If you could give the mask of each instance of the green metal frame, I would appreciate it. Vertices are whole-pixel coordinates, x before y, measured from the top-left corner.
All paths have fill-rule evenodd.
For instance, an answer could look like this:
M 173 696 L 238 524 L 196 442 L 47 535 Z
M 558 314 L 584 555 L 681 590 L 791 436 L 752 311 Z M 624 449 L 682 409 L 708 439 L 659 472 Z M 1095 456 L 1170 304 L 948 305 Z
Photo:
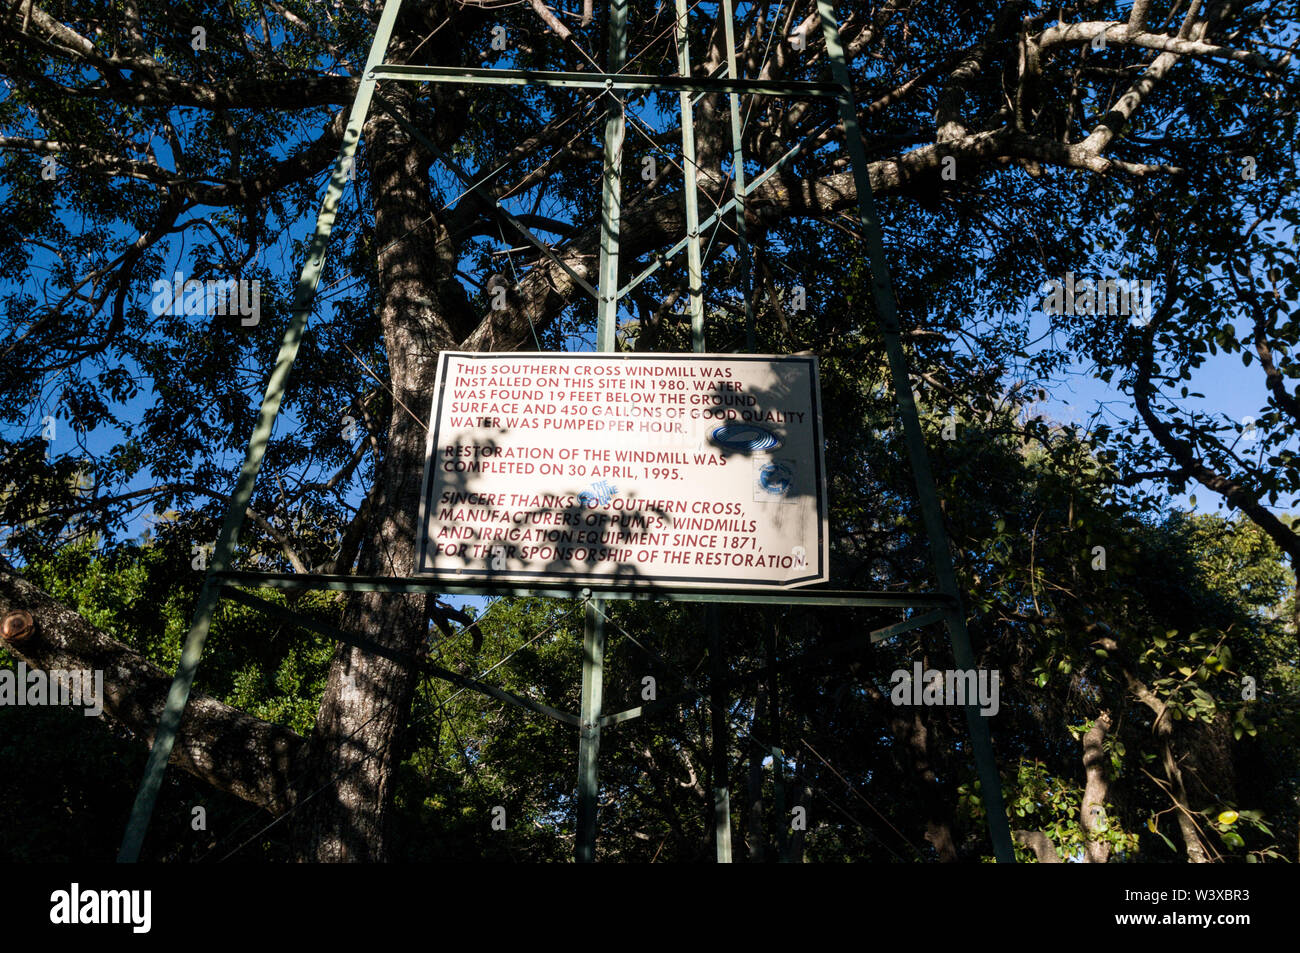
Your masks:
M 732 155 L 734 202 L 736 207 L 736 228 L 738 257 L 741 270 L 741 285 L 744 298 L 746 321 L 746 350 L 752 352 L 756 346 L 756 331 L 750 279 L 752 268 L 747 232 L 745 199 L 747 192 L 742 141 L 743 125 L 739 95 L 733 91 L 729 93 L 729 109 L 733 150 Z M 735 45 L 733 0 L 721 0 L 727 53 L 727 76 L 736 77 L 738 73 Z
M 314 234 L 298 281 L 292 315 L 264 395 L 248 450 L 219 536 L 174 679 L 168 694 L 118 854 L 118 862 L 135 862 L 138 858 L 191 690 L 220 591 L 218 576 L 230 564 L 292 365 L 295 361 L 322 272 L 329 238 L 375 88 L 374 70 L 383 62 L 401 4 L 394 0 L 385 5 L 350 114 L 338 156 L 318 214 Z
M 226 570 L 212 574 L 224 584 L 285 589 L 305 589 L 356 592 L 421 593 L 465 595 L 531 596 L 569 599 L 579 594 L 603 599 L 720 603 L 789 604 L 853 607 L 947 607 L 954 602 L 949 596 L 939 592 L 905 592 L 833 589 L 813 587 L 765 592 L 722 588 L 679 590 L 621 587 L 617 584 L 599 585 L 590 582 L 579 589 L 557 585 L 524 587 L 507 584 L 456 584 L 425 576 L 408 577 L 386 576 L 334 575 Z
M 910 382 L 880 224 L 875 209 L 866 154 L 856 115 L 855 101 L 834 11 L 830 0 L 816 0 L 833 77 L 842 89 L 840 104 L 843 130 L 858 193 L 862 224 L 869 251 L 873 299 L 880 324 L 904 430 L 908 453 L 939 590 L 954 600 L 945 613 L 956 665 L 963 670 L 976 668 L 960 600 L 960 589 L 954 572 L 947 535 Z M 967 704 L 965 709 L 992 840 L 998 862 L 1016 862 L 988 725 L 975 704 Z
M 606 599 L 658 599 L 704 602 L 710 633 L 716 859 L 731 860 L 725 705 L 729 681 L 714 605 L 719 602 L 892 607 L 916 610 L 905 620 L 869 633 L 872 643 L 936 622 L 946 622 L 957 665 L 975 668 L 943 520 L 907 372 L 895 301 L 838 23 L 830 0 L 817 0 L 832 82 L 752 81 L 739 76 L 735 52 L 733 0 L 721 0 L 728 62 L 708 77 L 692 76 L 687 39 L 687 1 L 675 0 L 678 75 L 666 77 L 626 74 L 628 0 L 610 0 L 606 73 L 420 66 L 384 63 L 402 0 L 385 3 L 297 286 L 292 313 L 200 595 L 118 854 L 119 863 L 137 861 L 188 700 L 216 604 L 223 595 L 272 615 L 285 617 L 334 639 L 411 664 L 463 686 L 578 727 L 577 829 L 575 851 L 577 861 L 595 860 L 600 729 L 702 694 L 698 690 L 607 716 L 602 711 Z M 747 196 L 809 146 L 826 127 L 818 130 L 749 182 L 744 167 L 740 94 L 835 99 L 859 196 L 863 231 L 868 243 L 874 297 L 939 591 L 924 593 L 862 592 L 810 589 L 763 592 L 716 590 L 668 591 L 585 587 L 581 706 L 576 716 L 386 649 L 362 637 L 306 619 L 235 587 L 575 597 L 574 589 L 449 584 L 431 579 L 244 572 L 229 568 L 258 473 L 322 273 L 328 241 L 367 114 L 374 100 L 445 163 L 470 190 L 469 176 L 391 108 L 375 89 L 380 80 L 508 86 L 553 86 L 604 91 L 605 107 L 600 256 L 595 288 L 498 202 L 503 221 L 568 273 L 597 302 L 597 350 L 614 351 L 619 301 L 679 252 L 686 249 L 693 351 L 705 351 L 701 234 L 734 211 L 745 299 L 747 348 L 753 351 L 755 335 L 745 209 Z M 618 92 L 678 91 L 681 103 L 687 235 L 623 287 L 618 286 L 622 159 L 627 114 Z M 729 94 L 732 143 L 733 196 L 701 223 L 699 216 L 692 106 L 702 95 Z M 1000 863 L 1015 860 L 987 723 L 974 704 L 965 710 L 995 854 Z M 774 656 L 763 672 L 729 678 L 732 687 L 776 671 Z M 798 662 L 839 651 L 852 640 L 802 655 Z

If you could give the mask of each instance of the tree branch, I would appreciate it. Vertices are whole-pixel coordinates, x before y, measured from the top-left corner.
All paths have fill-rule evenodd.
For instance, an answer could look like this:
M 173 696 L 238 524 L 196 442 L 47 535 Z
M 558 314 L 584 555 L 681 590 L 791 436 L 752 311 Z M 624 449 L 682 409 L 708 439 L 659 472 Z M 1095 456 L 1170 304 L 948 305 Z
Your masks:
M 36 634 L 16 644 L 6 643 L 6 648 L 30 665 L 47 669 L 103 671 L 105 715 L 150 743 L 171 684 L 171 677 L 134 650 L 91 625 L 84 618 L 13 572 L 9 564 L 0 558 L 0 616 L 19 609 L 29 612 L 36 621 Z M 215 787 L 278 815 L 292 804 L 291 778 L 303 747 L 303 739 L 288 729 L 252 717 L 209 696 L 192 693 L 170 762 Z

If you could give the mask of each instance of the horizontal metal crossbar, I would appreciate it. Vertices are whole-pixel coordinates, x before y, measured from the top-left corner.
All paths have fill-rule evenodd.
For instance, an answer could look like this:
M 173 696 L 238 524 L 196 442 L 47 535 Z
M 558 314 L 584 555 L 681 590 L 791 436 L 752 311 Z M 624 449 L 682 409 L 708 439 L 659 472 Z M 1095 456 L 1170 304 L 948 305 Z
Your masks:
M 954 604 L 951 597 L 935 592 L 892 592 L 822 589 L 806 587 L 766 591 L 733 590 L 722 588 L 690 590 L 671 590 L 610 585 L 559 586 L 465 585 L 431 577 L 383 577 L 289 573 L 264 573 L 244 571 L 223 571 L 212 574 L 224 584 L 266 588 L 405 593 L 432 593 L 456 595 L 492 595 L 530 597 L 619 599 L 651 601 L 699 602 L 919 608 L 946 607 Z
M 581 723 L 578 716 L 432 664 L 425 659 L 388 649 L 371 640 L 345 631 L 329 623 L 309 618 L 288 608 L 267 601 L 230 585 L 222 587 L 223 596 L 237 602 L 334 640 L 348 644 L 512 705 L 575 727 Z M 706 691 L 692 687 L 669 697 L 600 718 L 601 727 L 611 727 L 676 705 L 692 697 L 706 697 Z M 942 619 L 943 610 L 936 610 L 870 633 L 872 642 Z M 804 652 L 777 669 L 782 670 L 793 662 L 805 662 L 845 651 L 858 643 L 858 637 Z M 734 676 L 731 683 L 733 688 L 769 676 L 769 668 L 764 668 Z
M 706 77 L 661 76 L 588 72 L 548 71 L 397 64 L 384 64 L 366 74 L 368 79 L 439 83 L 515 86 L 549 86 L 624 91 L 643 91 L 753 94 L 787 97 L 838 97 L 843 95 L 843 87 L 833 82 L 734 79 L 720 76 Z

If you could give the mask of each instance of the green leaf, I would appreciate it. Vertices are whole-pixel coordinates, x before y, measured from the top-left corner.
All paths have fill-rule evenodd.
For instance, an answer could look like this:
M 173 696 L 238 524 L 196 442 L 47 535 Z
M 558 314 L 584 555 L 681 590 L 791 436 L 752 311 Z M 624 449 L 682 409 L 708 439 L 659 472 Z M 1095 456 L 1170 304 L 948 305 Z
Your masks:
M 1220 832 L 1220 838 L 1227 847 L 1234 848 L 1240 848 L 1245 846 L 1244 841 L 1239 834 L 1234 831 Z

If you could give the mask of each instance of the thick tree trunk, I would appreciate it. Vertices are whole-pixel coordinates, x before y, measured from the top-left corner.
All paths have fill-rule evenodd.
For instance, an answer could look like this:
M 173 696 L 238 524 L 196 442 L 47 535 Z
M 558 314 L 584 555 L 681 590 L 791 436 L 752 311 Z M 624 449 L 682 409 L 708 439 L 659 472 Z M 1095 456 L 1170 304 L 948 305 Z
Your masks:
M 1111 719 L 1108 712 L 1102 712 L 1083 738 L 1085 783 L 1081 806 L 1081 825 L 1087 833 L 1088 839 L 1085 844 L 1085 858 L 1088 863 L 1107 863 L 1110 847 L 1101 837 L 1108 824 L 1104 811 L 1104 803 L 1108 789 L 1105 770 L 1106 757 L 1103 746 L 1105 738 L 1111 727 Z
M 1120 649 L 1116 640 L 1108 636 L 1104 636 L 1095 642 L 1108 651 L 1120 668 L 1129 691 L 1154 714 L 1154 731 L 1161 744 L 1161 758 L 1167 781 L 1161 788 L 1177 808 L 1175 816 L 1186 850 L 1188 863 L 1206 863 L 1211 862 L 1195 823 L 1178 758 L 1174 753 L 1172 720 L 1168 716 L 1165 703 L 1148 688 L 1135 674 L 1136 665 Z
M 380 296 L 377 315 L 384 336 L 394 397 L 385 450 L 370 511 L 371 530 L 360 555 L 359 572 L 365 575 L 401 576 L 412 574 L 427 421 L 439 353 L 458 344 L 444 316 L 443 299 L 456 295 L 452 250 L 435 214 L 426 173 L 432 158 L 382 114 L 368 122 L 365 134 L 373 175 Z M 300 859 L 322 861 L 378 861 L 387 858 L 385 834 L 400 746 L 417 677 L 413 670 L 358 649 L 340 646 L 334 656 L 327 688 L 310 743 L 310 778 L 301 788 L 294 847 Z M 369 593 L 353 598 L 345 615 L 343 627 L 400 652 L 413 653 L 422 645 L 427 633 L 426 597 Z
M 867 682 L 867 693 L 885 713 L 894 741 L 893 757 L 908 779 L 909 787 L 924 818 L 925 838 L 941 862 L 954 862 L 959 859 L 953 830 L 955 820 L 950 799 L 935 769 L 930 709 L 901 709 L 892 706 L 888 697 Z
M 1043 831 L 1036 831 L 1016 830 L 1011 833 L 1016 842 L 1031 849 L 1039 863 L 1063 863 L 1053 843 Z
M 945 795 L 935 770 L 928 720 L 929 709 L 911 709 L 910 718 L 903 714 L 893 719 L 891 726 L 896 740 L 904 744 L 911 761 L 910 779 L 925 816 L 925 837 L 941 862 L 955 862 L 958 858 L 953 832 L 953 821 L 949 799 Z

